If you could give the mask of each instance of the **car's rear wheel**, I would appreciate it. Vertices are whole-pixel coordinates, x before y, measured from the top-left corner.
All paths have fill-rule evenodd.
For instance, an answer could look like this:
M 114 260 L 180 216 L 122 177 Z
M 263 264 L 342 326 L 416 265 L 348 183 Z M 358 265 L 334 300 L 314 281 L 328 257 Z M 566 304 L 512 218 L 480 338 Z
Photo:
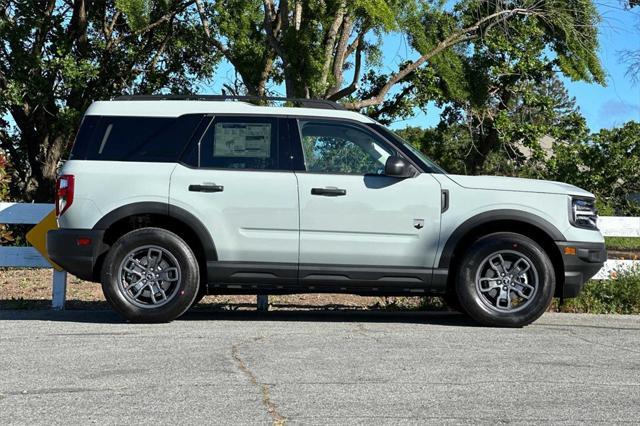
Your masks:
M 549 257 L 539 244 L 527 237 L 519 234 L 503 232 L 487 235 L 474 242 L 464 254 L 457 272 L 456 292 L 462 308 L 473 318 L 484 325 L 508 327 L 518 327 L 526 325 L 538 319 L 549 307 L 555 290 L 555 275 L 553 266 Z
M 190 307 L 198 294 L 199 286 L 199 274 L 198 263 L 194 254 L 187 244 L 176 234 L 161 228 L 142 228 L 130 232 L 121 237 L 111 248 L 105 260 L 102 271 L 102 285 L 105 297 L 115 311 L 128 320 L 134 322 L 167 322 L 179 317 Z

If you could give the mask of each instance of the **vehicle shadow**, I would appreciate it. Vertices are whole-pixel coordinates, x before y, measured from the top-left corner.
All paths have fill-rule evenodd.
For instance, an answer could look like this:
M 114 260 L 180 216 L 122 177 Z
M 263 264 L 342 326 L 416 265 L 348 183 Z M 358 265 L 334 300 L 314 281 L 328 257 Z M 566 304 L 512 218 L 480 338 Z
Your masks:
M 340 305 L 312 306 L 278 305 L 268 312 L 256 312 L 254 304 L 209 305 L 205 304 L 189 311 L 175 321 L 184 322 L 207 321 L 247 321 L 308 322 L 378 323 L 402 323 L 459 326 L 477 326 L 475 322 L 463 314 L 447 311 L 387 310 L 366 310 Z M 0 302 L 0 321 L 38 321 L 118 324 L 127 322 L 122 319 L 103 302 L 83 302 L 79 304 L 71 304 L 67 309 L 60 311 L 51 310 L 39 300 L 32 304 L 24 300 L 19 308 Z

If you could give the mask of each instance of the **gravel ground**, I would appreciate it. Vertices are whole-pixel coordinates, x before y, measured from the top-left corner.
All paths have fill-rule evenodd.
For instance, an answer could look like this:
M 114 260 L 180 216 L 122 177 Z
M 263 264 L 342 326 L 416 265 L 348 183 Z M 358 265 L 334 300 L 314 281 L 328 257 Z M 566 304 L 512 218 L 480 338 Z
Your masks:
M 51 279 L 52 271 L 43 269 L 0 269 L 0 309 L 45 309 L 51 305 Z M 325 309 L 330 308 L 353 309 L 388 308 L 398 307 L 409 309 L 417 307 L 420 302 L 420 298 L 392 298 L 366 297 L 344 294 L 305 294 L 301 295 L 270 296 L 271 309 L 305 309 L 314 308 Z M 100 284 L 81 280 L 69 274 L 67 288 L 67 308 L 87 310 L 104 309 L 108 308 Z M 208 296 L 202 301 L 200 309 L 255 309 L 256 296 Z

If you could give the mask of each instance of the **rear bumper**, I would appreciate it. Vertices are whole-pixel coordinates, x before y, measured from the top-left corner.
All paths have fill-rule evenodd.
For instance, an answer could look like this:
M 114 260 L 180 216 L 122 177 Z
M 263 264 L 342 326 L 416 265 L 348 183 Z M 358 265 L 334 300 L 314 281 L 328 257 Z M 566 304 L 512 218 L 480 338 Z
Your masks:
M 99 280 L 94 274 L 94 270 L 98 257 L 107 250 L 107 246 L 102 242 L 104 231 L 98 230 L 70 229 L 60 229 L 47 232 L 47 251 L 50 258 L 68 272 L 84 280 L 93 281 Z M 91 243 L 84 245 L 79 245 L 78 238 L 89 239 Z
M 564 271 L 565 279 L 561 297 L 572 298 L 577 296 L 584 286 L 584 284 L 602 268 L 607 258 L 607 251 L 604 243 L 564 242 L 557 242 L 558 247 L 562 255 L 564 266 Z M 575 254 L 565 254 L 565 248 L 575 248 Z

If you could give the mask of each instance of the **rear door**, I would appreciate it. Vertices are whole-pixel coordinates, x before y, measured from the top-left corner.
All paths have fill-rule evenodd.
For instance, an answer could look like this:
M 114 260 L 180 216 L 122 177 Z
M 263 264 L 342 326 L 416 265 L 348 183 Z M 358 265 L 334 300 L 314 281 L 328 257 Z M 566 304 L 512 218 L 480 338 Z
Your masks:
M 171 176 L 170 203 L 185 209 L 197 216 L 210 232 L 215 245 L 218 261 L 208 265 L 209 281 L 230 282 L 272 281 L 282 283 L 295 283 L 297 279 L 299 213 L 296 178 L 290 167 L 289 143 L 279 118 L 256 116 L 218 116 L 208 117 L 201 137 L 194 141 Z
M 383 173 L 388 156 L 400 154 L 392 145 L 375 132 L 357 123 L 333 120 L 311 120 L 299 119 L 298 123 L 304 159 L 304 170 L 297 171 L 300 203 L 300 279 L 302 283 L 330 275 L 338 282 L 346 277 L 368 277 L 357 271 L 379 271 L 378 277 L 419 275 L 420 272 L 403 274 L 403 268 L 415 268 L 423 271 L 424 285 L 430 280 L 440 229 L 441 197 L 440 185 L 430 174 L 422 173 L 410 178 L 387 177 Z

